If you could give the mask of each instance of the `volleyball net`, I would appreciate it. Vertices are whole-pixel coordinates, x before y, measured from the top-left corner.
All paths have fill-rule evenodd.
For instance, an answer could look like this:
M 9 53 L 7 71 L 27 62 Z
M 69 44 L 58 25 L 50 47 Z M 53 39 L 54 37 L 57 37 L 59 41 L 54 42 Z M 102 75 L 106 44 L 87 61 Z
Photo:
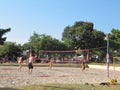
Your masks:
M 39 50 L 39 57 L 42 62 L 49 62 L 51 57 L 53 59 L 53 63 L 71 63 L 69 62 L 74 63 L 79 63 L 83 61 L 83 60 L 87 62 L 88 60 L 89 62 L 89 50 L 87 49 L 83 50 Z

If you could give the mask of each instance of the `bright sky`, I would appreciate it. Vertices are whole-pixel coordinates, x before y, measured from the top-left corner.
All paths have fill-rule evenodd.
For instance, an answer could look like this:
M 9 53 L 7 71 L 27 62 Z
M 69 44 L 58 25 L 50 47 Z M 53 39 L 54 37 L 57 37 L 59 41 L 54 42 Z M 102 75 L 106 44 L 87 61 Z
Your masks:
M 73 25 L 76 21 L 84 21 L 93 22 L 94 24 L 94 29 L 96 29 L 102 31 L 107 34 L 108 33 L 110 33 L 112 28 L 119 29 L 120 29 L 120 0 L 0 0 L 0 28 L 11 28 L 11 32 L 8 32 L 5 36 L 7 37 L 7 41 L 16 42 L 22 44 L 28 42 L 29 39 L 32 34 L 33 36 L 34 31 L 39 34 L 42 34 L 51 35 L 53 38 L 60 39 L 62 38 L 62 34 L 64 30 L 65 27 L 69 25 Z

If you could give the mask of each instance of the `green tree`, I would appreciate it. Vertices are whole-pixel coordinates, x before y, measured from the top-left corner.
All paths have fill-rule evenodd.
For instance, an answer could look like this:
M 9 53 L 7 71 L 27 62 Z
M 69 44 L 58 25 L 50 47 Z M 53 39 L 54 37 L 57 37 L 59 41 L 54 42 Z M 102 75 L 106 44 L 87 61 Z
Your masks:
M 21 49 L 22 46 L 20 45 L 15 44 L 17 43 L 9 42 L 5 42 L 3 46 L 1 47 L 0 48 L 0 56 L 4 56 L 8 55 L 6 56 L 11 57 L 11 59 L 14 57 L 16 57 L 20 55 L 21 55 L 22 50 Z
M 115 55 L 120 56 L 120 48 L 119 50 L 120 46 L 120 30 L 118 29 L 114 29 L 114 27 L 111 31 L 110 36 L 109 34 L 110 42 L 110 47 L 112 52 L 115 51 L 114 55 L 115 54 L 117 54 Z
M 22 50 L 30 50 L 30 43 L 28 41 L 26 44 L 25 42 L 22 46 Z
M 64 30 L 63 34 L 61 35 L 63 36 L 62 39 L 69 48 L 73 49 L 77 48 L 75 49 L 87 49 L 99 47 L 105 46 L 104 40 L 105 34 L 103 32 L 95 30 L 94 28 L 93 30 L 93 25 L 94 27 L 93 23 L 89 22 L 85 22 L 81 21 L 80 22 L 76 22 L 73 26 L 67 26 Z
M 32 50 L 32 52 L 34 52 L 38 55 L 39 50 L 41 46 L 41 42 L 40 35 L 35 32 L 34 32 L 32 36 L 30 37 L 29 42 L 30 47 L 28 48 Z
M 65 27 L 64 32 L 62 34 L 62 39 L 64 42 L 69 48 L 70 49 L 89 49 L 91 54 L 96 54 L 100 56 L 98 57 L 102 57 L 105 56 L 105 50 L 107 49 L 103 48 L 105 49 L 101 49 L 100 47 L 104 47 L 106 46 L 105 40 L 104 39 L 105 35 L 104 33 L 93 28 L 94 26 L 94 24 L 90 22 L 78 21 L 80 22 L 75 22 L 75 24 L 74 25 Z M 85 52 L 82 53 L 86 54 Z
M 32 50 L 34 50 L 37 55 L 39 54 L 39 50 L 62 50 L 67 49 L 66 45 L 62 42 L 57 39 L 53 38 L 49 35 L 42 34 L 40 35 L 35 32 L 34 33 L 30 38 L 29 40 L 29 44 L 26 45 L 29 46 L 30 45 L 29 49 L 31 46 Z
M 57 39 L 50 37 L 52 36 L 46 35 L 42 35 L 41 38 L 41 48 L 39 49 L 48 50 L 62 50 L 66 49 L 66 46 L 63 44 L 65 43 L 63 43 Z
M 0 45 L 3 45 L 5 40 L 6 40 L 7 37 L 1 37 L 12 29 L 9 28 L 7 29 L 0 29 Z

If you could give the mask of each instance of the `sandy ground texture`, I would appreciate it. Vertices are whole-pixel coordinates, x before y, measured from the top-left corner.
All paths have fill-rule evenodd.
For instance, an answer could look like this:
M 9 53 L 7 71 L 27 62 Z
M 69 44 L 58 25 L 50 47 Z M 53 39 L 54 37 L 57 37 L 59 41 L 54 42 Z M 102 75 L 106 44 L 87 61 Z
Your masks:
M 32 74 L 28 74 L 28 68 L 26 67 L 22 67 L 22 72 L 18 71 L 18 67 L 16 66 L 0 66 L 0 87 L 8 87 L 24 85 L 42 84 L 50 83 L 54 83 L 69 84 L 80 84 L 91 83 L 89 84 L 95 83 L 99 83 L 107 81 L 110 79 L 115 77 L 117 80 L 119 84 L 120 82 L 120 68 L 116 68 L 116 70 L 110 70 L 109 74 L 110 76 L 108 79 L 107 75 L 107 71 L 105 67 L 101 66 L 93 66 L 93 65 L 89 67 L 91 68 L 87 68 L 83 71 L 82 72 L 81 68 L 65 67 L 53 67 L 51 71 L 49 67 L 34 67 L 33 72 Z

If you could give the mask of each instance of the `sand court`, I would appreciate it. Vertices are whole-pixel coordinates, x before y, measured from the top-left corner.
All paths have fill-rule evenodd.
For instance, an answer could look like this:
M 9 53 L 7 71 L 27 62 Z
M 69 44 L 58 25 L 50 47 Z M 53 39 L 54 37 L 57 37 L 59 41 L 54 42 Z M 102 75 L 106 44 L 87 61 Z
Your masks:
M 18 71 L 18 66 L 0 66 L 0 87 L 9 87 L 23 85 L 41 84 L 52 83 L 70 84 L 81 84 L 90 83 L 90 84 L 94 83 L 98 83 L 98 84 L 112 78 L 116 78 L 119 83 L 120 81 L 120 71 L 116 70 L 117 71 L 110 70 L 110 77 L 108 78 L 106 74 L 106 69 L 91 67 L 92 68 L 87 68 L 83 71 L 82 72 L 81 68 L 69 67 L 53 67 L 51 71 L 49 67 L 34 67 L 33 72 L 32 74 L 28 74 L 28 67 L 26 66 L 22 67 L 21 73 L 20 71 Z

